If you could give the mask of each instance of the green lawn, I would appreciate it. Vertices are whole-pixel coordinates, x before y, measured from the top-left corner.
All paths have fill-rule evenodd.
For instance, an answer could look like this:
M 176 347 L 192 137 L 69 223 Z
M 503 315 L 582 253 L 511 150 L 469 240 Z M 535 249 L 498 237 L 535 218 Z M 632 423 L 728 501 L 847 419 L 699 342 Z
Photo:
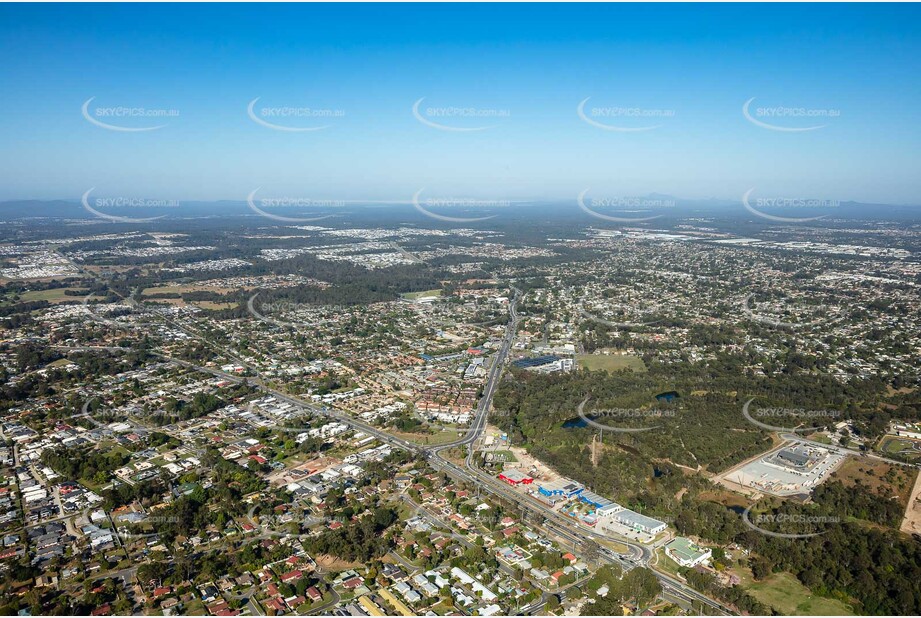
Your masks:
M 887 454 L 896 454 L 904 451 L 907 455 L 921 454 L 917 451 L 911 451 L 913 441 L 903 438 L 892 436 L 885 436 L 881 442 L 878 450 L 880 450 Z
M 440 431 L 430 434 L 426 433 L 418 433 L 402 432 L 392 428 L 386 430 L 388 434 L 392 435 L 416 444 L 432 446 L 436 446 L 455 441 L 466 432 L 466 428 L 462 427 L 458 429 L 452 429 Z
M 855 615 L 851 607 L 837 600 L 814 595 L 791 574 L 787 573 L 777 573 L 759 582 L 754 582 L 748 577 L 743 577 L 743 584 L 753 597 L 783 614 L 788 615 L 814 615 L 821 616 L 844 615 Z
M 577 354 L 576 359 L 578 366 L 590 370 L 616 371 L 624 369 L 630 369 L 636 372 L 642 372 L 646 370 L 645 366 L 641 358 L 632 355 L 622 354 L 611 354 L 607 355 L 599 354 Z
M 670 558 L 665 553 L 663 548 L 659 547 L 655 552 L 657 559 L 655 563 L 655 568 L 660 571 L 664 572 L 673 576 L 680 579 L 679 572 L 681 568 L 679 564 Z
M 435 290 L 430 290 L 417 292 L 407 293 L 402 294 L 402 297 L 411 300 L 415 300 L 424 297 L 440 297 L 442 294 L 442 290 L 438 289 L 433 289 Z
M 208 612 L 203 602 L 197 599 L 196 599 L 189 602 L 185 607 L 182 614 L 189 615 L 207 615 Z
M 18 302 L 21 303 L 39 301 L 45 300 L 51 303 L 62 302 L 71 302 L 75 303 L 83 301 L 84 295 L 74 296 L 69 296 L 64 293 L 69 290 L 77 290 L 83 294 L 88 290 L 77 288 L 63 287 L 44 290 L 34 290 L 21 293 Z M 9 302 L 11 298 L 7 297 L 3 299 L 4 303 Z
M 67 296 L 65 292 L 73 288 L 54 288 L 54 289 L 30 291 L 24 292 L 21 296 L 22 302 L 45 300 L 51 302 L 65 300 L 71 300 L 75 302 L 79 302 L 83 300 L 83 296 Z M 87 290 L 81 290 L 82 293 Z
M 431 608 L 434 613 L 439 616 L 446 616 L 451 614 L 457 611 L 452 605 L 444 602 L 440 602 Z
M 510 451 L 493 451 L 495 461 L 501 461 L 507 463 L 513 463 L 518 461 L 514 454 Z

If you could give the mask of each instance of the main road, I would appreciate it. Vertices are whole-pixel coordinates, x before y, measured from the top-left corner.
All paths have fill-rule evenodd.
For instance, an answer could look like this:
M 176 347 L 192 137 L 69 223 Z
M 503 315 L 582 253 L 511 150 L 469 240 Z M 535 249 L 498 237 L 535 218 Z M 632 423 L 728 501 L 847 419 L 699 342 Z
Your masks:
M 783 439 L 792 442 L 799 442 L 808 444 L 841 454 L 839 455 L 870 458 L 890 464 L 906 467 L 921 467 L 921 464 L 914 463 L 896 460 L 885 457 L 869 451 L 862 451 L 846 447 L 839 445 L 829 444 L 812 440 L 791 432 L 780 434 Z

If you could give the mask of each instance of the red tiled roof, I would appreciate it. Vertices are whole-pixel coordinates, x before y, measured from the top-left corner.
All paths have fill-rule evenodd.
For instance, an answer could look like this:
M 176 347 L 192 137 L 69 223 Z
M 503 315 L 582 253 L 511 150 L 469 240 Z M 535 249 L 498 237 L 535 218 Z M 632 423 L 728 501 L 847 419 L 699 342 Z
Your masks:
M 284 582 L 293 581 L 291 580 L 299 579 L 303 577 L 302 571 L 298 570 L 294 570 L 289 572 L 282 575 L 280 579 Z
M 363 579 L 360 577 L 353 577 L 343 582 L 343 587 L 350 589 L 356 588 L 363 583 Z

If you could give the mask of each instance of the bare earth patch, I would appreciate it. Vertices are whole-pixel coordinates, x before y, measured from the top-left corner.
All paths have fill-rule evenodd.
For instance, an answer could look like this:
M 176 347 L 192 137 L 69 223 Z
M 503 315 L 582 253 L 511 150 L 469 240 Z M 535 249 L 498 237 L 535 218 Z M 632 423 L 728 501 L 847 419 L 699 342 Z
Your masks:
M 318 567 L 326 571 L 341 571 L 363 567 L 363 563 L 346 561 L 337 557 L 323 554 L 315 557 L 315 562 L 317 563 Z
M 913 489 L 910 495 L 903 520 L 900 529 L 903 532 L 914 534 L 921 534 L 921 474 L 917 474 Z

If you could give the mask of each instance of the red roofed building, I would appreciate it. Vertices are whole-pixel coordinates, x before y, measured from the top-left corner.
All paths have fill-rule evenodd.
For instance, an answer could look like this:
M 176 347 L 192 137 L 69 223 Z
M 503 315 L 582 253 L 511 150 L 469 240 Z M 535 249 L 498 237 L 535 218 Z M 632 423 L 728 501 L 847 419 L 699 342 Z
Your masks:
M 296 608 L 305 603 L 307 599 L 301 595 L 296 596 L 285 599 L 287 605 L 292 608 Z
M 276 598 L 265 601 L 265 605 L 273 609 L 277 612 L 284 612 L 288 609 L 283 600 Z
M 294 570 L 289 572 L 282 575 L 281 577 L 281 581 L 286 583 L 300 579 L 304 576 L 301 570 Z
M 343 582 L 343 586 L 347 589 L 354 589 L 363 584 L 363 579 L 360 577 L 353 577 Z
M 498 478 L 512 485 L 529 484 L 533 483 L 533 478 L 516 469 L 512 468 L 504 471 L 498 475 Z
M 225 601 L 222 600 L 211 605 L 207 607 L 209 611 L 212 615 L 227 615 L 220 612 L 222 612 L 230 610 L 229 604 Z

